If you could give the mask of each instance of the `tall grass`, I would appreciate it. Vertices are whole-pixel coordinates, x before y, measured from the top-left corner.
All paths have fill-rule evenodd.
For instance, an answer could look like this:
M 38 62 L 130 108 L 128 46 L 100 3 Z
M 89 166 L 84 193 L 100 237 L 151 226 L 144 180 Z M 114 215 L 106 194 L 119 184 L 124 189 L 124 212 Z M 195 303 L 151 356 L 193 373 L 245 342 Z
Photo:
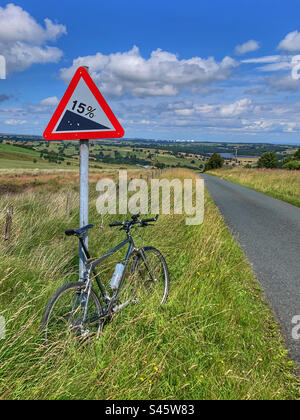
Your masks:
M 235 168 L 233 169 L 222 169 L 211 171 L 209 171 L 210 174 L 218 176 L 229 181 L 231 181 L 266 194 L 270 196 L 290 203 L 299 207 L 300 207 L 300 171 L 260 169 Z
M 39 335 L 39 325 L 46 302 L 57 288 L 65 282 L 77 279 L 77 242 L 64 236 L 64 230 L 78 225 L 78 194 L 75 187 L 71 220 L 65 217 L 65 203 L 68 186 L 62 184 L 59 188 L 55 186 L 1 197 L 0 210 L 3 225 L 3 211 L 9 203 L 14 205 L 13 239 L 8 243 L 0 242 L 0 315 L 5 316 L 7 323 L 7 338 L 0 342 L 0 398 L 9 399 L 297 399 L 299 395 L 299 382 L 294 375 L 294 365 L 289 359 L 273 316 L 261 297 L 261 291 L 242 252 L 228 231 L 210 198 L 206 196 L 204 225 L 185 227 L 184 216 L 161 216 L 156 226 L 144 231 L 144 239 L 137 242 L 156 246 L 164 254 L 169 266 L 171 280 L 169 301 L 159 310 L 153 310 L 150 305 L 142 308 L 138 305 L 126 308 L 105 329 L 100 339 L 83 348 L 73 344 L 60 343 L 51 348 L 42 345 Z M 123 233 L 106 227 L 114 217 L 100 217 L 95 210 L 95 187 L 91 192 L 91 222 L 107 228 L 102 233 L 95 228 L 90 234 L 90 250 L 93 255 L 100 255 L 123 238 Z M 190 173 L 179 171 L 172 174 L 178 177 L 194 176 Z

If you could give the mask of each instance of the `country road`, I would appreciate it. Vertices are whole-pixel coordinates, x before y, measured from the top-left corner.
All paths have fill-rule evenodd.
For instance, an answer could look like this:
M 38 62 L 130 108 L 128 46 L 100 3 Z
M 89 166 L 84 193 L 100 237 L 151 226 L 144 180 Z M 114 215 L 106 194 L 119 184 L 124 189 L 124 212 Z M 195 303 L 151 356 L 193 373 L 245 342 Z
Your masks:
M 207 189 L 235 237 L 244 251 L 265 293 L 265 297 L 272 307 L 281 325 L 290 354 L 300 368 L 300 340 L 293 339 L 292 334 L 293 325 L 292 320 L 295 315 L 300 315 L 300 209 L 287 203 L 275 199 L 255 191 L 207 174 L 202 174 Z

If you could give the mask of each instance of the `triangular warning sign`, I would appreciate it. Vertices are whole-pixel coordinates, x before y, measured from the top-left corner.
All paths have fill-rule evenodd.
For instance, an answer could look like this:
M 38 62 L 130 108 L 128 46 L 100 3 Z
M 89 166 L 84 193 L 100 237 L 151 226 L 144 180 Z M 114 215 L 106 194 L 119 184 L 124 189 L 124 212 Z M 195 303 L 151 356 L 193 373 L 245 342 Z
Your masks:
M 124 137 L 124 131 L 120 124 L 87 71 L 84 67 L 80 67 L 76 72 L 66 92 L 58 106 L 43 135 L 46 140 L 63 140 L 86 139 L 119 138 Z

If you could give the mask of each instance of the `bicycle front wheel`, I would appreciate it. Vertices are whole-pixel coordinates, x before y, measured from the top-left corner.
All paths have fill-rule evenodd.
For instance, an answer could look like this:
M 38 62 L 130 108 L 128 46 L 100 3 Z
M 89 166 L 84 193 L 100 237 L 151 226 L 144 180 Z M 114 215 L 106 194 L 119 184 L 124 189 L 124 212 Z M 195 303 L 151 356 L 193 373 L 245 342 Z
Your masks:
M 125 282 L 122 286 L 119 296 L 121 303 L 131 298 L 133 302 L 140 303 L 142 302 L 147 305 L 152 303 L 156 306 L 162 305 L 167 300 L 169 289 L 169 274 L 166 262 L 162 254 L 156 249 L 152 247 L 144 247 L 138 254 L 134 256 L 133 263 L 129 269 L 130 271 L 126 276 Z
M 91 335 L 97 333 L 103 313 L 100 302 L 96 293 L 91 289 L 89 299 L 86 290 L 86 284 L 79 282 L 74 282 L 63 285 L 60 289 L 58 289 L 48 303 L 44 312 L 42 320 L 41 329 L 44 337 L 47 342 L 58 342 L 62 340 L 83 338 Z

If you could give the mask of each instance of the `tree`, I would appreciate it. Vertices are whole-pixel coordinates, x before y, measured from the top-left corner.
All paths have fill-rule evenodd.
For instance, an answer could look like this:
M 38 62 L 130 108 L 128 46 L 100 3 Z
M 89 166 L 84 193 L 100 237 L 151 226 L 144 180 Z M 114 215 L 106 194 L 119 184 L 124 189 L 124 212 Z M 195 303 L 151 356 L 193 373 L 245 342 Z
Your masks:
M 217 153 L 213 153 L 209 160 L 206 162 L 205 166 L 205 170 L 208 170 L 222 168 L 222 167 L 224 163 L 224 159 Z
M 264 168 L 271 169 L 278 168 L 279 164 L 279 161 L 277 156 L 275 152 L 264 152 L 258 162 L 258 167 L 260 168 Z
M 294 159 L 298 161 L 300 161 L 300 148 L 295 152 L 294 157 Z

